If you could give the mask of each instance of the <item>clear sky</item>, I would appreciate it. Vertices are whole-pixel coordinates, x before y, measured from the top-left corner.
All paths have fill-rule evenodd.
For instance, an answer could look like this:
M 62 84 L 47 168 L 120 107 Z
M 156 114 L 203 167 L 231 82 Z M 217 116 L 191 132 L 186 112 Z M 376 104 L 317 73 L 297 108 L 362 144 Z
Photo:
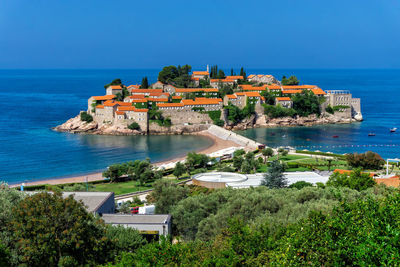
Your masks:
M 192 1 L 188 0 L 48 0 L 0 0 L 0 68 L 159 68 L 164 65 L 183 64 L 188 63 L 195 67 L 214 64 L 224 67 L 269 68 L 400 68 L 400 0 L 258 0 L 227 1 L 215 0 Z

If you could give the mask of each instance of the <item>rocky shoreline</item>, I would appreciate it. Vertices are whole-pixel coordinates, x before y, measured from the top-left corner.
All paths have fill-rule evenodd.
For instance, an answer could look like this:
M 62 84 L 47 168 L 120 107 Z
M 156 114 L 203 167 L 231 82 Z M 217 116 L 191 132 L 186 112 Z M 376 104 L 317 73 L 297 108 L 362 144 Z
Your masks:
M 170 127 L 164 127 L 154 123 L 149 123 L 149 132 L 128 129 L 124 124 L 104 124 L 100 125 L 96 122 L 93 121 L 89 123 L 80 120 L 80 116 L 78 115 L 75 117 L 70 119 L 64 123 L 53 128 L 53 130 L 60 132 L 92 134 L 103 135 L 173 135 L 192 134 L 207 130 L 210 124 L 178 125 L 173 125 Z M 269 118 L 263 115 L 259 116 L 254 115 L 235 125 L 227 125 L 223 128 L 230 130 L 243 130 L 252 128 L 283 127 L 308 126 L 327 124 L 346 124 L 358 121 L 354 119 L 347 119 L 338 117 L 331 115 L 326 115 L 319 117 L 315 115 L 311 115 L 307 117 L 299 117 Z

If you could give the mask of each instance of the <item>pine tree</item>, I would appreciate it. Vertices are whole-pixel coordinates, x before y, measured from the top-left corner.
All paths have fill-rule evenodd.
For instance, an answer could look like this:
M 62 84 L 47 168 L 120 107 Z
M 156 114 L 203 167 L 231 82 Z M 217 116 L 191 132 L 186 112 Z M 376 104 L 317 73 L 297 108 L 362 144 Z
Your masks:
M 262 185 L 264 185 L 270 188 L 282 188 L 287 186 L 287 180 L 283 173 L 285 168 L 283 167 L 285 166 L 278 161 L 276 160 L 271 163 L 271 164 L 264 176 L 264 180 L 262 181 Z

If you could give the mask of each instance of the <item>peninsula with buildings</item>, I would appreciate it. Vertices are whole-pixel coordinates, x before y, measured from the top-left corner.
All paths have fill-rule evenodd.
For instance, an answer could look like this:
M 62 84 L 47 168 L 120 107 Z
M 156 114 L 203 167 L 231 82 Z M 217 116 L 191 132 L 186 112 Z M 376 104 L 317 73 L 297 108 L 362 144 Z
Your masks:
M 247 75 L 243 67 L 237 75 L 232 69 L 230 75 L 225 75 L 224 71 L 215 66 L 208 67 L 203 71 L 192 71 L 189 65 L 182 66 L 167 66 L 159 73 L 157 82 L 149 85 L 148 78 L 144 77 L 140 85 L 125 85 L 120 79 L 116 79 L 109 84 L 105 85 L 105 95 L 91 96 L 88 100 L 88 106 L 86 111 L 81 111 L 79 115 L 53 129 L 64 132 L 119 135 L 152 134 L 180 134 L 200 132 L 207 129 L 214 124 L 229 129 L 245 129 L 255 127 L 288 126 L 306 126 L 318 124 L 339 123 L 350 123 L 356 121 L 362 121 L 360 98 L 353 98 L 351 93 L 346 90 L 324 90 L 316 85 L 304 85 L 294 76 L 287 78 L 283 76 L 281 80 L 267 74 L 255 74 Z

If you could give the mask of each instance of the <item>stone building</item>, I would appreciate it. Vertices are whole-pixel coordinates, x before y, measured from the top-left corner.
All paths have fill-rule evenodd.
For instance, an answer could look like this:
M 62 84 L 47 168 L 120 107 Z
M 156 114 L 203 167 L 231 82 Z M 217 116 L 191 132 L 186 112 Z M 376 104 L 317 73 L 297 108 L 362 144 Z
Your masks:
M 276 97 L 275 101 L 275 105 L 279 105 L 286 108 L 292 108 L 293 104 L 293 103 L 290 98 L 291 97 Z
M 180 102 L 184 105 L 184 109 L 187 111 L 190 111 L 194 109 L 202 108 L 206 111 L 210 111 L 217 110 L 221 109 L 222 107 L 223 102 L 221 98 L 195 98 L 194 100 L 190 99 L 184 99 Z
M 361 106 L 361 102 L 360 98 L 353 98 L 351 93 L 347 90 L 328 90 L 326 96 L 327 100 L 327 104 L 331 106 L 332 107 L 339 106 L 343 106 L 343 112 L 345 111 L 345 107 L 348 107 L 348 113 L 349 111 L 351 117 L 357 120 L 361 121 L 362 119 Z
M 165 84 L 159 81 L 156 81 L 158 82 L 152 84 L 151 87 L 153 89 L 163 89 L 165 85 Z
M 134 122 L 138 123 L 142 131 L 147 131 L 148 127 L 148 109 L 139 109 L 133 106 L 119 106 L 117 111 L 124 112 L 125 114 L 125 118 L 128 125 Z
M 121 85 L 111 85 L 106 88 L 106 95 L 116 95 L 118 93 L 122 94 L 122 90 L 123 90 Z
M 182 97 L 186 96 L 190 94 L 195 94 L 195 96 L 200 97 L 218 98 L 218 92 L 219 92 L 217 88 L 176 88 L 175 93 L 178 96 L 182 96 Z
M 91 111 L 93 111 L 96 105 L 104 105 L 102 104 L 106 101 L 115 99 L 116 96 L 114 95 L 106 95 L 104 96 L 93 96 L 88 99 L 88 108 L 87 112 L 90 113 L 95 113 Z
M 195 78 L 203 79 L 207 79 L 211 78 L 208 76 L 210 75 L 208 71 L 193 71 L 192 74 L 192 76 L 190 77 Z
M 163 89 L 135 89 L 131 91 L 131 94 L 132 96 L 137 95 L 141 95 L 148 96 L 153 93 L 163 93 Z

